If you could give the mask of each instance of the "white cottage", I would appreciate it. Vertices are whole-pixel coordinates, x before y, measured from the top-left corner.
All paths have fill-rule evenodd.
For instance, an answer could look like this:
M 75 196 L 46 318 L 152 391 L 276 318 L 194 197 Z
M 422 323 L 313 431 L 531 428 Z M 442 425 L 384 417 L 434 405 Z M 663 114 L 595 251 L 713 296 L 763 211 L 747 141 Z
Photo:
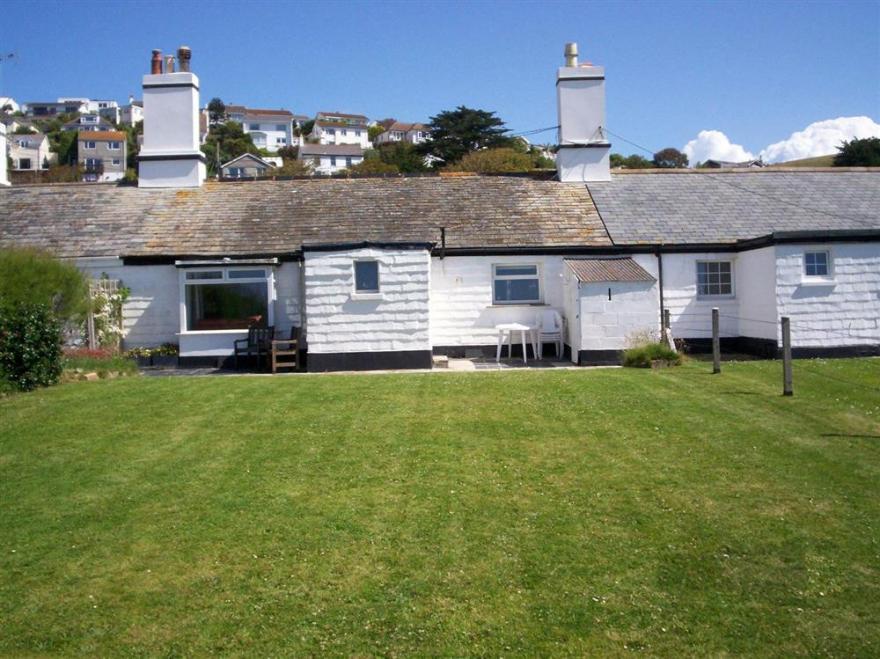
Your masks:
M 233 344 L 254 323 L 273 326 L 282 334 L 301 327 L 309 371 L 430 367 L 432 355 L 494 355 L 498 323 L 533 322 L 539 310 L 556 309 L 564 319 L 565 358 L 576 364 L 616 363 L 630 336 L 658 331 L 668 310 L 674 336 L 698 347 L 710 338 L 710 309 L 720 308 L 723 341 L 736 350 L 773 355 L 780 349 L 779 317 L 790 316 L 795 355 L 880 354 L 880 171 L 863 169 L 608 172 L 604 130 L 604 74 L 598 66 L 579 67 L 573 57 L 559 72 L 557 89 L 562 125 L 558 180 L 511 176 L 435 176 L 205 183 L 197 164 L 198 80 L 158 73 L 144 78 L 147 153 L 141 164 L 140 187 L 55 185 L 0 188 L 0 245 L 33 245 L 49 249 L 90 271 L 122 280 L 133 291 L 124 309 L 126 347 L 179 343 L 182 363 L 221 363 L 231 358 Z M 150 137 L 167 124 L 174 133 Z

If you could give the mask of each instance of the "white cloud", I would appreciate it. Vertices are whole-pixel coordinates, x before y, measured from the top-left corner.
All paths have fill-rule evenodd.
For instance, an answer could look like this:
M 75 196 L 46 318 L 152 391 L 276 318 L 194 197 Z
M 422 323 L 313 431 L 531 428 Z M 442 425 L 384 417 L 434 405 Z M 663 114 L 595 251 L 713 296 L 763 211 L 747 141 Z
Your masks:
M 794 133 L 787 139 L 770 145 L 761 151 L 760 155 L 767 162 L 782 162 L 837 153 L 837 148 L 844 140 L 861 139 L 875 136 L 880 137 L 880 125 L 867 116 L 855 116 L 824 120 L 812 123 L 803 130 Z
M 754 155 L 739 144 L 733 144 L 723 132 L 716 130 L 703 130 L 698 133 L 697 137 L 686 144 L 682 150 L 688 157 L 690 165 L 695 167 L 697 163 L 710 159 L 732 162 L 738 162 L 753 159 Z

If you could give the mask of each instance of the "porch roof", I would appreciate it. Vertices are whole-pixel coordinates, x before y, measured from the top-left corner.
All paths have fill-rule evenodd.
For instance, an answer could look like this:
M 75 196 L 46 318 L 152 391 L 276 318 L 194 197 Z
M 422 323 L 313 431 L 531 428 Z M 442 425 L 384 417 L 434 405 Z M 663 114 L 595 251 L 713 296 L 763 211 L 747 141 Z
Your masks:
M 598 258 L 564 259 L 565 264 L 572 270 L 579 282 L 586 283 L 613 282 L 652 282 L 656 279 L 629 257 L 610 257 L 608 258 Z

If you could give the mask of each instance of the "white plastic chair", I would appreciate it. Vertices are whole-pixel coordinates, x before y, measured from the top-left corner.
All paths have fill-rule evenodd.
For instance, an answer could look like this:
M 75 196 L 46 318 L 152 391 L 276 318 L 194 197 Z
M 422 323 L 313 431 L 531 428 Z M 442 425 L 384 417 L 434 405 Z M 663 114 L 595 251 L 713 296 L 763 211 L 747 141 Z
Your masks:
M 549 309 L 538 312 L 536 317 L 538 356 L 539 360 L 543 358 L 543 342 L 553 342 L 555 346 L 557 359 L 563 357 L 563 321 L 561 315 L 555 310 Z

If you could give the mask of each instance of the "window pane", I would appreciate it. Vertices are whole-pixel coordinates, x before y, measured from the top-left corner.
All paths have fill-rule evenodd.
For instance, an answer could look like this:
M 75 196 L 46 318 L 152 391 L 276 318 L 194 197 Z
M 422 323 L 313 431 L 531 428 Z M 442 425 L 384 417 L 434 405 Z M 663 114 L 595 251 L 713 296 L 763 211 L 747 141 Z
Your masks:
M 379 283 L 378 262 L 374 261 L 355 261 L 355 288 L 356 292 L 379 292 Z
M 230 270 L 226 273 L 229 279 L 256 278 L 265 278 L 266 274 L 264 269 L 256 269 L 254 270 Z
M 495 271 L 496 276 L 508 276 L 512 275 L 527 276 L 537 276 L 537 266 L 533 265 L 517 266 L 504 266 L 496 266 Z
M 187 323 L 187 330 L 196 331 L 238 329 L 245 329 L 254 324 L 264 325 L 268 322 L 267 309 L 267 282 L 247 283 L 202 285 L 186 285 Z
M 495 302 L 514 302 L 518 301 L 529 302 L 539 301 L 539 287 L 537 279 L 523 279 L 505 280 L 501 279 L 496 281 L 495 286 Z
M 214 280 L 218 279 L 222 279 L 223 275 L 222 271 L 216 270 L 218 271 L 190 271 L 186 273 L 186 280 L 205 280 L 210 279 Z

